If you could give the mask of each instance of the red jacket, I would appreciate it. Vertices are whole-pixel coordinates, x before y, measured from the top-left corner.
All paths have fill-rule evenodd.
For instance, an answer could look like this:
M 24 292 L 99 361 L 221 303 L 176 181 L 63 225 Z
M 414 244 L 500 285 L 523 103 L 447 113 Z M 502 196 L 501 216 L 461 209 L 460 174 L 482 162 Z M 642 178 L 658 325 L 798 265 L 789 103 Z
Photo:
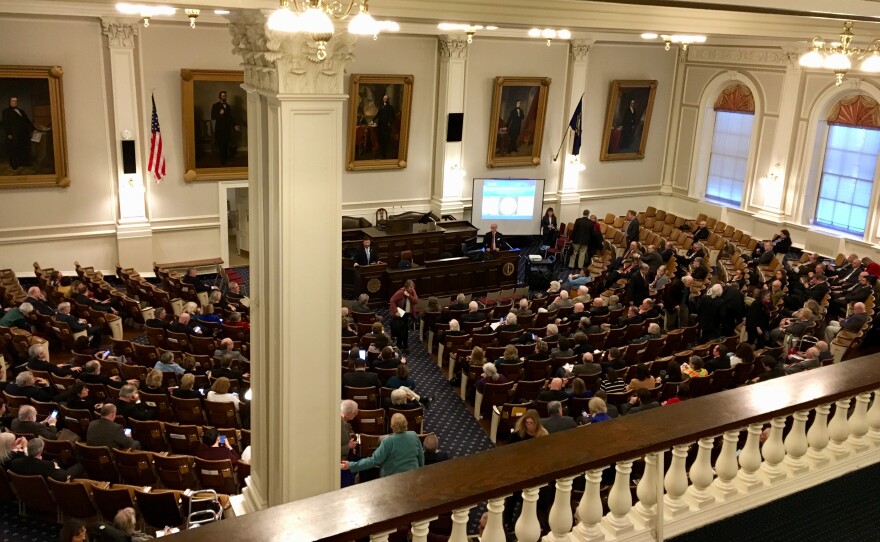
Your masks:
M 406 309 L 406 298 L 404 294 L 404 288 L 399 288 L 392 296 L 390 300 L 389 313 L 392 317 L 397 316 L 397 308 Z M 415 306 L 419 300 L 414 288 L 409 298 L 410 302 L 410 312 L 415 313 Z

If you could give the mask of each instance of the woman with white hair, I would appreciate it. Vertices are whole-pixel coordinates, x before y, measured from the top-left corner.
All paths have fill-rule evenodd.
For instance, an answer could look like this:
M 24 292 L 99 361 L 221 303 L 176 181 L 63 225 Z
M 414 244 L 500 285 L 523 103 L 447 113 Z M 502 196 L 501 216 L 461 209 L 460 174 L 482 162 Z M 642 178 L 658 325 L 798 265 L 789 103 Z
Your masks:
M 483 370 L 481 378 L 476 383 L 476 389 L 482 394 L 486 383 L 499 384 L 503 384 L 508 382 L 508 379 L 502 374 L 498 373 L 496 365 L 490 362 L 488 362 L 483 364 Z
M 137 525 L 137 521 L 134 508 L 126 507 L 118 511 L 113 522 L 115 528 L 120 530 L 130 537 L 131 542 L 144 542 L 149 540 L 153 540 L 153 537 L 136 529 Z
M 341 461 L 341 470 L 349 470 L 354 473 L 380 466 L 380 476 L 384 477 L 414 469 L 423 466 L 425 462 L 423 447 L 416 433 L 408 430 L 408 423 L 403 414 L 395 413 L 391 418 L 390 425 L 393 433 L 382 440 L 380 445 L 370 457 L 355 461 Z
M 11 432 L 0 433 L 0 466 L 7 470 L 13 459 L 25 456 L 25 451 L 28 440 L 24 437 L 17 437 Z

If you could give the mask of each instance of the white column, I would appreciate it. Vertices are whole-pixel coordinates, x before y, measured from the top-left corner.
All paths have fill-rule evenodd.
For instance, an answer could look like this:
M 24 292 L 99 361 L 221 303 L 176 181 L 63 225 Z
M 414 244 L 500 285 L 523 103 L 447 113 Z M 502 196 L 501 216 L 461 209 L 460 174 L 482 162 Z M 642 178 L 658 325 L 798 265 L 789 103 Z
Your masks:
M 433 517 L 413 522 L 412 525 L 411 538 L 412 542 L 427 542 L 427 537 L 429 533 L 429 525 L 431 521 L 437 519 L 437 515 Z
M 661 194 L 672 194 L 672 189 L 675 160 L 675 154 L 677 150 L 677 144 L 678 140 L 682 98 L 684 89 L 687 57 L 687 51 L 679 50 L 678 57 L 675 67 L 671 110 L 669 116 L 669 124 L 667 136 L 666 155 L 664 156 L 661 186 Z
M 370 534 L 370 542 L 388 542 L 389 538 L 389 535 L 396 532 L 396 530 L 392 530 L 386 531 L 380 533 Z
M 570 129 L 564 138 L 563 149 L 560 155 L 563 167 L 560 168 L 557 193 L 558 203 L 556 213 L 560 221 L 572 222 L 581 216 L 579 188 L 581 184 L 581 179 L 585 176 L 580 155 L 576 156 L 572 155 L 572 139 Z M 563 126 L 568 126 L 572 115 L 581 97 L 586 101 L 591 97 L 585 96 L 588 74 L 589 52 L 595 40 L 571 40 L 569 48 L 568 80 L 566 100 L 567 106 L 564 112 L 565 117 Z M 581 154 L 588 148 L 587 142 L 582 141 Z
M 801 100 L 795 99 L 799 94 L 800 86 L 803 73 L 799 64 L 798 59 L 800 52 L 795 50 L 785 51 L 789 59 L 782 85 L 782 96 L 791 97 L 780 101 L 778 122 L 773 145 L 772 158 L 770 162 L 773 172 L 779 176 L 780 190 L 781 199 L 778 203 L 770 201 L 765 203 L 765 210 L 775 214 L 781 219 L 786 218 L 791 218 L 796 211 L 793 197 L 797 190 L 789 190 L 798 180 L 790 174 L 794 169 L 792 162 L 794 158 L 794 145 L 798 137 L 799 118 L 798 107 Z M 757 172 L 755 179 L 766 175 L 770 172 Z
M 658 498 L 657 484 L 658 480 L 658 461 L 663 452 L 655 452 L 646 455 L 644 459 L 645 463 L 644 472 L 637 486 L 637 493 L 638 501 L 633 507 L 630 516 L 634 524 L 642 529 L 653 529 L 657 523 L 657 519 L 658 507 L 656 506 Z
M 615 480 L 608 497 L 608 505 L 610 512 L 602 519 L 602 527 L 610 534 L 616 538 L 633 531 L 634 527 L 628 516 L 632 506 L 632 498 L 629 486 L 633 460 L 617 461 Z
M 481 538 L 481 542 L 505 542 L 506 538 L 504 531 L 502 515 L 506 496 L 488 500 L 487 506 L 488 514 L 487 523 Z
M 599 526 L 602 521 L 602 506 L 599 487 L 603 469 L 595 469 L 585 473 L 586 480 L 585 490 L 577 509 L 577 514 L 579 521 L 571 533 L 571 539 L 580 542 L 603 542 L 604 534 Z
M 749 493 L 761 487 L 764 484 L 757 478 L 756 473 L 761 465 L 761 456 L 759 446 L 759 440 L 762 429 L 762 425 L 758 423 L 749 425 L 747 432 L 747 438 L 746 443 L 739 455 L 739 459 L 740 469 L 736 480 L 736 484 L 742 493 Z
M 673 519 L 689 511 L 688 503 L 683 498 L 688 487 L 685 463 L 688 453 L 689 445 L 676 445 L 672 451 L 672 459 L 668 470 L 665 477 L 665 481 L 666 495 L 664 499 L 667 514 L 669 518 Z
M 522 490 L 522 502 L 520 514 L 515 524 L 515 533 L 518 541 L 529 542 L 535 542 L 540 539 L 541 533 L 541 527 L 537 515 L 537 501 L 539 497 L 540 488 L 545 486 L 539 486 Z
M 337 33 L 329 44 L 327 60 L 315 62 L 313 43 L 305 36 L 266 35 L 266 15 L 257 10 L 246 10 L 230 15 L 233 51 L 242 57 L 248 95 L 249 155 L 251 238 L 252 359 L 256 359 L 252 372 L 253 401 L 252 406 L 253 463 L 246 494 L 246 509 L 251 510 L 320 494 L 339 487 L 339 402 L 340 374 L 336 365 L 313 363 L 339 348 L 338 311 L 340 304 L 338 249 L 341 232 L 341 179 L 344 160 L 343 71 L 352 54 L 354 37 Z M 297 436 L 309 433 L 315 438 L 304 439 Z
M 849 437 L 848 412 L 851 401 L 851 399 L 848 398 L 839 400 L 835 404 L 835 413 L 828 426 L 828 432 L 831 442 L 829 443 L 828 448 L 834 458 L 840 460 L 845 458 L 850 455 L 850 449 L 844 444 Z
M 712 486 L 712 490 L 719 501 L 726 501 L 737 495 L 738 491 L 734 485 L 734 481 L 738 473 L 738 468 L 736 451 L 740 430 L 732 430 L 724 433 L 722 440 L 722 448 L 720 454 L 716 460 L 715 469 L 717 477 Z
M 551 530 L 549 534 L 544 537 L 544 542 L 563 542 L 567 541 L 573 522 L 571 503 L 572 481 L 574 477 L 567 477 L 556 480 L 556 489 L 554 501 L 550 511 L 548 520 Z M 524 540 L 517 536 L 518 540 Z
M 465 113 L 465 97 L 467 70 L 468 46 L 467 38 L 462 35 L 440 35 L 438 39 L 440 58 L 438 89 L 438 99 L 436 145 L 436 151 L 434 167 L 434 185 L 431 206 L 432 211 L 436 214 L 453 214 L 460 218 L 464 209 L 462 198 L 462 187 L 467 178 L 467 173 L 463 168 L 464 153 L 463 148 L 464 142 L 446 142 L 448 114 L 453 113 Z
M 827 418 L 830 411 L 830 403 L 816 407 L 814 420 L 807 434 L 809 448 L 807 452 L 807 458 L 811 466 L 814 470 L 818 470 L 828 464 L 829 460 L 826 450 L 829 440 L 827 422 Z
M 124 266 L 129 266 L 139 269 L 151 269 L 153 261 L 152 232 L 147 216 L 146 199 L 146 163 L 142 151 L 150 140 L 150 132 L 148 123 L 141 124 L 138 103 L 138 83 L 135 54 L 139 24 L 110 19 L 102 19 L 102 31 L 106 39 L 111 80 L 112 110 L 113 121 L 111 138 L 116 159 L 116 173 L 114 182 L 118 205 L 117 224 L 117 260 Z M 122 140 L 131 140 L 135 142 L 135 161 L 139 171 L 125 175 L 122 157 Z
M 869 427 L 868 438 L 874 446 L 880 446 L 880 390 L 875 390 L 873 393 L 873 401 L 867 415 L 867 422 Z
M 768 438 L 764 443 L 761 450 L 764 460 L 761 469 L 761 476 L 768 485 L 778 482 L 786 478 L 786 472 L 781 469 L 780 465 L 785 457 L 785 449 L 782 438 L 782 433 L 785 426 L 785 416 L 772 419 Z
M 808 419 L 808 411 L 798 411 L 793 414 L 793 421 L 791 429 L 784 441 L 786 456 L 784 460 L 784 466 L 788 471 L 790 476 L 795 476 L 803 473 L 807 471 L 808 467 L 804 461 L 804 457 L 808 449 L 808 445 L 805 427 Z
M 685 499 L 693 508 L 700 509 L 704 508 L 714 503 L 715 497 L 710 493 L 709 489 L 714 479 L 714 475 L 711 465 L 711 454 L 714 443 L 714 437 L 701 438 L 698 442 L 698 450 L 696 459 L 689 473 L 692 484 L 687 490 Z
M 452 521 L 453 524 L 449 542 L 467 542 L 467 525 L 469 518 L 469 513 L 473 506 L 453 510 Z
M 856 403 L 853 412 L 849 419 L 849 429 L 850 435 L 847 443 L 854 452 L 864 452 L 870 447 L 865 437 L 868 430 L 867 410 L 871 395 L 870 392 L 859 394 L 855 399 Z

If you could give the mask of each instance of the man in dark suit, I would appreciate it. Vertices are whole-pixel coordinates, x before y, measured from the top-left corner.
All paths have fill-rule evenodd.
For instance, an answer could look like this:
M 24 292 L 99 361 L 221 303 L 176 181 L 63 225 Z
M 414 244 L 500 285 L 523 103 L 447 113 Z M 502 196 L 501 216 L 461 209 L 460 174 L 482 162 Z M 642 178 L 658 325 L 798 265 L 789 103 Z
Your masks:
M 59 468 L 57 464 L 52 461 L 42 459 L 44 444 L 44 440 L 38 437 L 30 440 L 27 444 L 27 456 L 16 458 L 10 465 L 9 470 L 20 475 L 40 475 L 44 477 L 48 477 L 61 482 L 69 481 L 70 479 L 81 477 L 84 473 L 84 469 L 81 464 L 76 464 L 66 469 Z
M 90 446 L 106 446 L 113 449 L 140 449 L 140 443 L 130 437 L 125 435 L 123 428 L 115 422 L 117 411 L 117 407 L 111 403 L 105 403 L 101 409 L 99 419 L 91 421 L 87 430 L 86 443 Z
M 639 146 L 634 144 L 634 140 L 637 129 L 640 122 L 640 115 L 637 109 L 635 100 L 630 100 L 629 106 L 624 109 L 621 120 L 621 134 L 620 143 L 622 152 L 637 151 Z
M 487 320 L 486 314 L 480 311 L 479 310 L 479 304 L 475 301 L 470 301 L 468 308 L 468 312 L 460 316 L 459 319 L 460 322 L 481 322 Z
M 373 387 L 377 388 L 381 387 L 381 382 L 378 375 L 375 373 L 367 371 L 368 365 L 368 360 L 358 358 L 355 362 L 355 371 L 343 374 L 342 379 L 342 384 L 344 388 L 346 386 L 364 388 L 362 387 Z
M 726 347 L 722 344 L 716 344 L 712 350 L 712 357 L 705 363 L 704 367 L 710 375 L 716 370 L 731 369 L 731 361 Z
M 213 289 L 218 289 L 215 287 L 210 287 L 203 283 L 197 276 L 197 272 L 195 268 L 189 268 L 187 272 L 186 276 L 181 278 L 181 282 L 191 286 L 198 292 L 209 292 Z
M 636 216 L 635 210 L 628 210 L 626 217 L 627 222 L 626 231 L 626 237 L 627 243 L 638 242 L 639 240 L 640 225 Z
M 637 413 L 648 409 L 661 407 L 658 401 L 652 400 L 650 391 L 646 389 L 642 388 L 636 391 L 636 395 L 630 399 L 630 401 L 622 405 L 620 412 L 624 415 Z
M 362 247 L 359 247 L 355 250 L 353 258 L 356 266 L 373 264 L 379 262 L 378 254 L 376 250 L 371 248 L 371 239 L 364 239 L 362 242 Z
M 548 433 L 553 433 L 577 427 L 577 424 L 572 417 L 563 415 L 562 403 L 558 401 L 551 401 L 548 405 L 548 411 L 549 417 L 541 419 L 541 423 Z
M 82 369 L 79 367 L 72 367 L 68 364 L 57 365 L 48 361 L 47 345 L 41 344 L 34 344 L 28 350 L 28 356 L 27 369 L 30 371 L 39 371 L 51 373 L 51 374 L 64 377 L 70 376 L 72 372 L 78 372 Z
M 145 325 L 150 327 L 163 329 L 168 331 L 170 324 L 166 319 L 167 312 L 165 308 L 161 307 L 157 307 L 154 311 L 154 317 L 145 321 Z
M 826 342 L 831 343 L 841 330 L 845 330 L 852 333 L 858 333 L 868 320 L 865 303 L 857 302 L 853 306 L 853 314 L 848 317 L 836 320 L 832 320 L 828 325 L 825 331 Z
M 389 96 L 384 95 L 382 105 L 376 116 L 376 120 L 381 156 L 383 158 L 397 158 L 396 149 L 392 149 L 392 130 L 396 114 L 395 108 L 391 105 Z
M 642 301 L 650 296 L 649 284 L 647 276 L 649 271 L 649 266 L 643 262 L 640 266 L 639 271 L 631 275 L 627 284 L 627 292 L 629 300 L 634 303 L 641 303 Z
M 186 312 L 180 314 L 177 321 L 173 322 L 169 327 L 168 330 L 176 333 L 183 333 L 189 335 L 196 335 L 200 336 L 203 335 L 203 330 L 199 329 L 197 332 L 196 328 L 199 326 L 191 320 L 191 316 Z
M 126 384 L 120 390 L 119 397 L 113 401 L 116 406 L 119 413 L 127 419 L 134 419 L 144 421 L 148 421 L 156 419 L 156 410 L 148 406 L 140 401 L 138 390 L 134 385 Z
M 873 291 L 873 287 L 872 280 L 867 272 L 862 272 L 859 277 L 858 282 L 849 288 L 838 292 L 836 296 L 832 298 L 832 302 L 829 306 L 829 312 L 835 315 L 840 314 L 845 314 L 848 303 L 864 302 Z
M 37 311 L 39 313 L 43 315 L 52 315 L 56 312 L 48 305 L 44 294 L 38 286 L 33 286 L 28 289 L 28 295 L 25 301 L 31 304 Z
M 507 126 L 509 139 L 508 152 L 513 153 L 517 152 L 518 148 L 518 141 L 521 131 L 524 118 L 524 113 L 521 107 L 521 101 L 517 100 L 514 107 L 509 113 L 507 121 Z
M 576 269 L 589 264 L 589 250 L 594 228 L 594 223 L 589 217 L 589 210 L 584 209 L 581 217 L 574 222 L 570 235 L 573 248 L 568 267 Z
M 117 314 L 117 310 L 111 306 L 111 300 L 99 301 L 94 299 L 88 295 L 89 293 L 88 289 L 84 283 L 79 283 L 74 290 L 74 301 L 78 304 L 85 305 L 91 310 L 108 313 Z
M 232 370 L 231 366 L 234 359 L 233 351 L 225 349 L 219 357 L 220 361 L 220 368 L 211 371 L 211 378 L 214 379 L 225 377 L 232 381 L 238 381 L 240 385 L 243 385 L 243 379 L 249 378 L 250 374 Z
M 30 434 L 50 440 L 55 440 L 57 437 L 56 418 L 49 416 L 41 422 L 37 422 L 37 413 L 35 408 L 30 405 L 22 405 L 19 410 L 18 417 L 12 420 L 11 425 L 11 430 L 16 433 L 23 434 Z
M 705 258 L 706 254 L 702 247 L 701 243 L 694 242 L 685 254 L 684 256 L 678 254 L 676 257 L 679 266 L 685 269 L 689 267 L 696 258 Z
M 660 256 L 663 263 L 665 264 L 669 262 L 670 258 L 674 257 L 677 253 L 674 247 L 673 242 L 667 241 L 664 246 L 664 247 L 660 252 Z
M 81 373 L 77 376 L 77 380 L 87 384 L 101 384 L 118 389 L 122 387 L 125 383 L 117 377 L 108 377 L 100 374 L 100 362 L 96 360 L 91 360 L 84 365 Z M 129 382 L 137 382 L 136 378 Z
M 66 301 L 58 304 L 58 312 L 54 315 L 57 321 L 66 323 L 73 334 L 85 332 L 90 339 L 90 344 L 94 349 L 100 346 L 102 339 L 101 329 L 90 324 L 70 314 L 71 308 L 70 303 Z
M 369 305 L 369 294 L 363 293 L 358 296 L 356 303 L 350 307 L 351 312 L 360 313 L 373 313 L 372 309 Z
M 697 242 L 702 241 L 708 238 L 711 232 L 709 230 L 707 226 L 707 222 L 704 220 L 698 224 L 696 229 L 692 232 L 692 241 Z
M 503 234 L 497 231 L 498 225 L 494 223 L 490 227 L 490 231 L 485 234 L 483 244 L 484 247 L 487 252 L 496 252 L 508 248 L 506 243 L 503 238 Z
M 539 393 L 536 400 L 549 402 L 554 401 L 558 401 L 560 402 L 568 398 L 568 394 L 563 389 L 564 382 L 562 378 L 553 378 L 549 383 L 547 388 Z
M 581 359 L 582 363 L 576 365 L 572 368 L 571 375 L 573 377 L 590 376 L 600 374 L 602 371 L 602 366 L 599 364 L 594 362 L 594 358 L 592 352 L 583 352 Z
M 35 378 L 30 371 L 23 371 L 16 376 L 14 383 L 7 384 L 4 391 L 10 395 L 27 397 L 34 400 L 42 402 L 51 402 L 53 398 L 53 394 L 48 382 L 42 378 Z
M 220 162 L 223 166 L 227 165 L 234 151 L 233 138 L 235 132 L 241 132 L 241 127 L 236 123 L 232 107 L 227 102 L 227 91 L 220 91 L 218 95 L 219 101 L 212 105 L 211 118 L 214 123 L 214 138 L 217 149 Z
M 36 129 L 25 112 L 18 107 L 18 98 L 14 96 L 9 98 L 9 106 L 2 112 L 2 122 L 6 138 L 7 151 L 10 167 L 14 170 L 32 165 L 31 152 L 31 136 Z

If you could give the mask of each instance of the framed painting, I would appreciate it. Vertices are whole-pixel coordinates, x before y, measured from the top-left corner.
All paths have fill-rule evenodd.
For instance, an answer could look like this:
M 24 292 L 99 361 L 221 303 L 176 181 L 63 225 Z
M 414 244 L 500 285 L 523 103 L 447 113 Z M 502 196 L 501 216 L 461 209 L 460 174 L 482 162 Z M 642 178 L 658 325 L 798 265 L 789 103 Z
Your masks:
M 551 78 L 495 77 L 489 133 L 487 167 L 517 166 L 538 166 L 541 162 L 541 152 L 543 132 Z
M 181 69 L 182 88 L 182 112 L 184 136 L 185 181 L 204 180 L 229 180 L 246 179 L 248 174 L 247 107 L 247 94 L 241 87 L 243 80 L 243 71 L 228 71 Z
M 3 144 L 0 148 L 0 187 L 23 187 L 56 186 L 64 188 L 69 187 L 62 81 L 63 69 L 59 66 L 0 66 L 0 106 L 2 113 L 0 128 Z
M 613 80 L 611 85 L 603 135 L 600 157 L 601 161 L 622 160 L 635 160 L 644 158 L 651 117 L 657 84 L 657 80 Z
M 403 169 L 407 166 L 407 155 L 412 96 L 414 77 L 410 75 L 380 75 L 352 74 L 350 83 L 347 156 L 345 169 L 353 170 Z

